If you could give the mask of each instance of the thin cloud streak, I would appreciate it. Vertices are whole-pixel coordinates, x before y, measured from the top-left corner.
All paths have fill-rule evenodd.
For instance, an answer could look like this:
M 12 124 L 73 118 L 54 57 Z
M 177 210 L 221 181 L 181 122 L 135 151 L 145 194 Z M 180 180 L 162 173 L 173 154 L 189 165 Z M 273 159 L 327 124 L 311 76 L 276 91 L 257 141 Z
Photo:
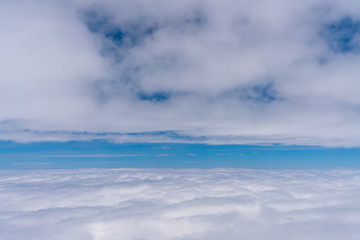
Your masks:
M 3 156 L 12 157 L 37 157 L 56 158 L 107 158 L 126 157 L 141 157 L 148 156 L 150 155 L 132 154 L 6 154 Z

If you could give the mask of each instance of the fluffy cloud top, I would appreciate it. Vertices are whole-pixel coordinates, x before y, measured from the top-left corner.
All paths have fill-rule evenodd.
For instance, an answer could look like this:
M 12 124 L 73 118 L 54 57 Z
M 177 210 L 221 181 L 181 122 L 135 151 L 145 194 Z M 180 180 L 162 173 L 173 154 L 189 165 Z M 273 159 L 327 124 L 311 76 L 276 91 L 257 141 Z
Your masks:
M 154 239 L 267 239 L 271 240 L 284 239 L 350 240 L 359 238 L 360 216 L 359 200 L 360 194 L 359 170 L 257 170 L 235 169 L 195 170 L 143 170 L 119 169 L 105 170 L 84 169 L 75 170 L 0 171 L 0 240 L 41 239 L 69 240 Z
M 162 0 L 133 0 L 71 1 L 63 0 L 52 2 L 39 0 L 13 1 L 3 0 L 0 4 L 0 67 L 0 138 L 21 141 L 85 139 L 104 138 L 116 141 L 180 141 L 178 136 L 189 136 L 183 140 L 201 141 L 211 143 L 272 143 L 338 146 L 358 146 L 360 141 L 360 83 L 359 79 L 360 73 L 360 2 L 351 0 L 307 0 L 297 3 L 281 0 L 237 1 L 229 0 L 221 1 L 203 0 L 170 2 Z M 153 132 L 166 134 L 148 134 Z M 166 133 L 175 132 L 175 136 Z

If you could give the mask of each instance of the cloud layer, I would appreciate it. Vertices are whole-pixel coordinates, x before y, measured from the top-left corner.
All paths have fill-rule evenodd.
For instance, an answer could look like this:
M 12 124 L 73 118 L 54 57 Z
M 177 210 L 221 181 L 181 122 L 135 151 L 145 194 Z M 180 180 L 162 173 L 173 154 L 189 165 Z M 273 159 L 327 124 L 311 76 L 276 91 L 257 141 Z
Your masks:
M 182 1 L 177 3 L 160 0 L 115 1 L 111 0 L 93 1 L 6 1 L 0 3 L 0 26 L 2 30 L 0 41 L 0 66 L 0 135 L 2 140 L 32 141 L 106 138 L 115 141 L 199 141 L 211 143 L 272 143 L 337 146 L 358 146 L 360 141 L 360 97 L 359 93 L 360 32 L 359 3 L 351 0 L 339 1 L 310 0 L 297 5 L 283 0 L 235 1 Z M 162 135 L 149 133 L 166 132 Z M 175 137 L 167 132 L 176 132 Z
M 360 210 L 358 200 L 360 196 L 359 170 L 256 170 L 234 169 L 194 170 L 117 169 L 107 170 L 84 169 L 78 170 L 1 171 L 0 180 L 0 239 L 8 240 L 33 239 L 79 240 L 142 239 L 240 239 L 302 239 L 335 240 L 339 239 L 350 240 L 359 238 Z

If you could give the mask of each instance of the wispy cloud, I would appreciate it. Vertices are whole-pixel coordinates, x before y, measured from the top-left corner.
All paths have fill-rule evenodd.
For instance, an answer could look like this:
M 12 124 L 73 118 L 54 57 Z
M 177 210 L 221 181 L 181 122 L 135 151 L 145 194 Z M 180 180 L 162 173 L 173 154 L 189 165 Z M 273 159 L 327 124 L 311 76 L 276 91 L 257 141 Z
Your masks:
M 174 154 L 158 154 L 153 156 L 157 157 L 167 157 L 174 156 Z
M 48 162 L 17 162 L 12 164 L 17 165 L 49 165 L 54 163 Z
M 16 157 L 16 156 L 27 157 L 37 157 L 56 158 L 108 158 L 127 157 L 140 157 L 147 156 L 149 155 L 133 154 L 5 154 L 5 156 Z

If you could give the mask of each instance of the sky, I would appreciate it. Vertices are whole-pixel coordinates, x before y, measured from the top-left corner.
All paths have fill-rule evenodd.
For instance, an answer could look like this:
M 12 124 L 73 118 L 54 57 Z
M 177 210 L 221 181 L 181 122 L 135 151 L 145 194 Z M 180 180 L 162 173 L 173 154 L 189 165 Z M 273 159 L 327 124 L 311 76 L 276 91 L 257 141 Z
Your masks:
M 89 141 L 51 142 L 17 143 L 9 141 L 0 143 L 0 169 L 20 169 L 24 170 L 35 169 L 68 169 L 91 168 L 194 168 L 202 169 L 221 168 L 230 168 L 275 169 L 360 169 L 360 148 L 333 148 L 314 146 L 295 146 L 273 145 L 266 146 L 250 145 L 218 145 L 174 143 L 110 143 L 106 141 Z
M 0 240 L 46 239 L 59 240 L 174 240 L 228 239 L 281 240 L 359 240 L 360 223 L 360 0 L 174 0 L 0 0 Z
M 141 142 L 146 143 L 191 143 L 223 145 L 231 144 L 246 145 L 267 145 L 271 144 L 355 148 L 360 146 L 360 67 L 360 33 L 359 2 L 352 0 L 307 0 L 296 3 L 283 0 L 232 1 L 194 0 L 189 1 L 141 0 L 126 1 L 120 0 L 85 1 L 3 0 L 0 4 L 0 67 L 0 140 L 20 143 L 84 141 L 107 141 L 113 143 Z

